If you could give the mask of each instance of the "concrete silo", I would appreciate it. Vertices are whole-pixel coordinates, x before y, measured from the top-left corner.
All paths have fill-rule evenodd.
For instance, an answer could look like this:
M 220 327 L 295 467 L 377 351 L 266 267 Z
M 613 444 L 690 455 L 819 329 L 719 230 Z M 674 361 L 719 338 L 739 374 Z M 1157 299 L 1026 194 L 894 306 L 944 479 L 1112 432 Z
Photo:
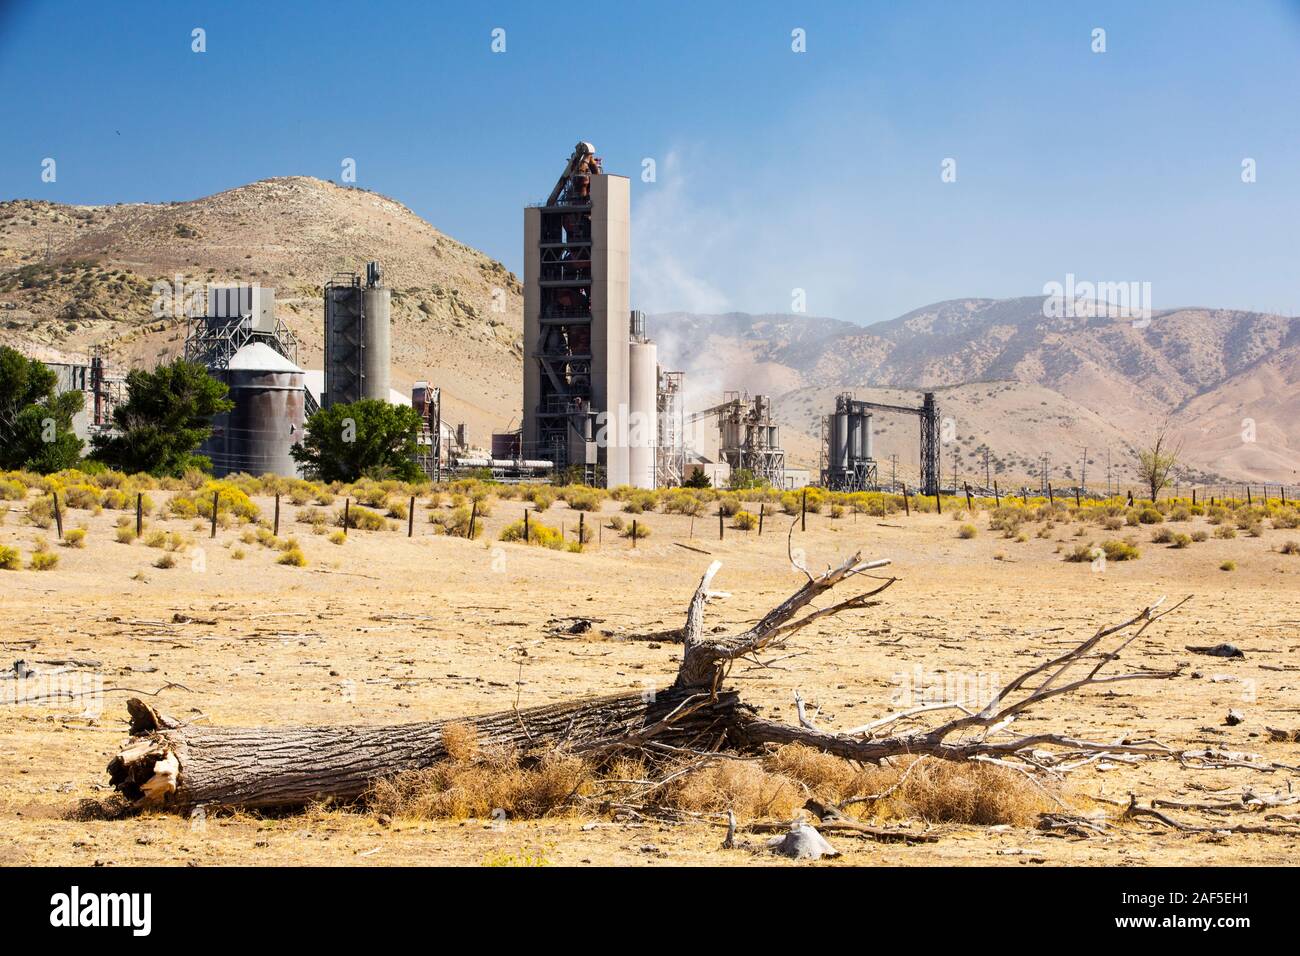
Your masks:
M 214 418 L 212 435 L 199 451 L 211 458 L 217 477 L 241 471 L 257 475 L 268 473 L 286 476 L 297 475 L 297 466 L 289 451 L 303 436 L 305 403 L 304 370 L 262 342 L 253 342 L 237 350 L 224 368 L 214 369 L 211 373 L 230 387 L 229 398 L 236 406 L 229 412 Z
M 630 410 L 628 433 L 629 455 L 629 484 L 635 487 L 653 489 L 656 485 L 656 459 L 658 430 L 657 409 L 657 346 L 651 341 L 634 339 L 630 344 L 629 380 Z
M 391 290 L 382 284 L 382 270 L 377 262 L 369 262 L 367 266 L 366 285 L 362 295 L 363 314 L 365 326 L 363 362 L 364 397 L 386 401 L 390 401 L 391 331 Z

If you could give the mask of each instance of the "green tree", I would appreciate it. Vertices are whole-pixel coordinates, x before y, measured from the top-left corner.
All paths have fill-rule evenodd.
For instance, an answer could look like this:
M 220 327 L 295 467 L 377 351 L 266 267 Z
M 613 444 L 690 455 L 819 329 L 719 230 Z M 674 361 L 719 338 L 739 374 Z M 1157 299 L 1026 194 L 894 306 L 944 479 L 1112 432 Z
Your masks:
M 683 483 L 683 487 L 700 489 L 712 487 L 712 482 L 710 477 L 701 469 L 696 469 Z
M 729 484 L 730 490 L 747 490 L 765 487 L 767 483 L 757 478 L 751 469 L 739 469 L 731 474 Z
M 189 468 L 211 471 L 211 461 L 195 451 L 211 434 L 213 416 L 232 410 L 235 404 L 227 398 L 228 386 L 212 377 L 201 364 L 177 359 L 152 371 L 135 369 L 126 378 L 127 399 L 112 412 L 116 434 L 95 438 L 94 455 L 107 465 L 128 472 L 147 472 L 156 476 L 180 476 Z
M 1172 474 L 1181 457 L 1182 443 L 1174 441 L 1169 434 L 1170 424 L 1167 420 L 1160 428 L 1149 446 L 1138 451 L 1138 477 L 1148 488 L 1151 501 L 1155 501 L 1160 491 L 1172 482 Z
M 374 399 L 363 399 L 349 404 L 337 404 L 314 413 L 306 423 L 305 438 L 290 451 L 308 477 L 317 480 L 351 482 L 363 476 L 417 481 L 423 474 L 415 461 L 421 418 L 413 408 Z
M 73 433 L 72 419 L 84 406 L 84 395 L 79 391 L 57 392 L 58 375 L 41 362 L 26 357 L 12 348 L 0 347 L 0 469 L 20 469 L 48 473 L 76 466 L 81 458 L 84 442 Z

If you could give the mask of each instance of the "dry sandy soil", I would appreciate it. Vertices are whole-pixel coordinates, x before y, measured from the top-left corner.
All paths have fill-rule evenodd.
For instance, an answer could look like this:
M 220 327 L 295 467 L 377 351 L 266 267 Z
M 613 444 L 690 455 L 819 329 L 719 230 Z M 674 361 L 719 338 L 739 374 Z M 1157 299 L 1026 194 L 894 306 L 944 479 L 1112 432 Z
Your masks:
M 412 540 L 401 531 L 354 532 L 341 547 L 285 517 L 311 563 L 304 568 L 277 565 L 272 550 L 238 543 L 238 529 L 220 530 L 214 542 L 190 520 L 156 521 L 193 540 L 173 569 L 155 569 L 158 550 L 113 541 L 114 512 L 71 512 L 67 524 L 89 527 L 85 549 L 54 547 L 61 560 L 55 571 L 0 571 L 4 654 L 50 671 L 65 659 L 99 659 L 106 689 L 101 715 L 85 702 L 0 707 L 0 864 L 316 864 L 355 865 L 539 863 L 751 865 L 776 858 L 720 849 L 721 825 L 624 824 L 584 817 L 509 823 L 396 821 L 387 829 L 366 813 L 319 809 L 272 819 L 214 815 L 200 824 L 166 814 L 81 823 L 67 817 L 81 799 L 107 796 L 106 763 L 125 737 L 125 687 L 149 692 L 175 681 L 154 700 L 165 713 L 219 724 L 384 723 L 484 712 L 669 682 L 679 649 L 621 640 L 618 635 L 675 626 L 709 557 L 674 545 L 689 540 L 690 518 L 644 515 L 654 535 L 635 549 L 609 531 L 582 555 L 495 542 L 521 505 L 503 501 L 489 518 L 487 538 L 474 542 L 434 535 L 420 508 Z M 832 520 L 817 514 L 796 540 L 817 568 L 853 552 L 891 558 L 899 578 L 881 607 L 835 618 L 798 635 L 797 656 L 773 671 L 738 668 L 732 680 L 768 715 L 794 721 L 793 692 L 801 688 L 824 727 L 849 727 L 893 711 L 900 673 L 1013 674 L 1165 594 L 1194 600 L 1151 630 L 1125 657 L 1157 666 L 1188 664 L 1177 680 L 1125 684 L 1064 699 L 1020 720 L 1022 730 L 1059 730 L 1087 738 L 1154 737 L 1181 749 L 1215 745 L 1300 765 L 1300 744 L 1269 742 L 1265 727 L 1300 728 L 1300 559 L 1275 550 L 1296 532 L 1266 530 L 1262 538 L 1211 539 L 1180 551 L 1145 543 L 1141 559 L 1093 571 L 1054 552 L 1073 545 L 1069 525 L 1019 544 L 987 530 L 961 541 L 950 515 Z M 827 865 L 912 864 L 1281 864 L 1295 860 L 1300 837 L 1149 833 L 1129 823 L 1104 836 L 1068 840 L 1027 829 L 937 825 L 938 843 L 900 846 L 832 836 L 843 857 Z M 717 584 L 733 595 L 708 611 L 709 624 L 741 625 L 775 604 L 802 580 L 785 559 L 785 533 L 728 533 L 718 543 L 716 519 L 696 519 L 692 543 L 725 563 Z M 1296 774 L 1227 770 L 1193 772 L 1161 761 L 1137 766 L 1094 765 L 1071 775 L 1071 801 L 1096 809 L 1088 797 L 1204 799 L 1199 787 L 1286 789 Z M 0 542 L 29 550 L 35 534 L 14 509 L 0 528 Z M 572 614 L 596 619 L 592 633 L 566 637 L 548 634 L 548 623 Z M 1244 648 L 1245 661 L 1190 654 L 1185 645 L 1223 642 Z M 577 515 L 557 503 L 544 519 L 573 528 Z M 1245 712 L 1244 724 L 1223 726 L 1229 707 Z M 176 614 L 217 623 L 171 623 Z M 192 570 L 200 548 L 206 569 Z

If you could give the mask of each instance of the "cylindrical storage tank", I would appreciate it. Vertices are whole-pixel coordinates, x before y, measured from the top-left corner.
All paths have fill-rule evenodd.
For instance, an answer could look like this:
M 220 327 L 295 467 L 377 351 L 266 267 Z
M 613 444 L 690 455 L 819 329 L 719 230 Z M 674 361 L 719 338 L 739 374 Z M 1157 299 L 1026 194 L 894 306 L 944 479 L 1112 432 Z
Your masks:
M 199 451 L 211 458 L 216 476 L 245 472 L 255 476 L 269 473 L 284 476 L 297 476 L 298 468 L 289 451 L 304 435 L 305 372 L 264 343 L 254 342 L 239 349 L 224 369 L 215 370 L 214 374 L 229 386 L 228 398 L 235 403 L 232 411 L 214 418 L 212 435 Z
M 363 306 L 365 329 L 365 347 L 363 359 L 364 379 L 364 397 L 390 401 L 391 335 L 390 313 L 391 309 L 391 290 L 385 286 L 366 287 L 363 293 Z
M 850 412 L 847 416 L 848 431 L 847 438 L 847 457 L 851 463 L 861 458 L 862 438 L 861 428 L 863 419 L 861 415 Z
M 872 428 L 873 423 L 871 414 L 867 413 L 862 416 L 862 426 L 861 430 L 862 442 L 861 450 L 863 459 L 874 459 L 874 454 Z
M 652 342 L 631 342 L 630 346 L 629 381 L 629 415 L 628 430 L 629 458 L 629 482 L 633 487 L 652 489 L 656 487 L 656 450 L 658 429 L 657 410 L 657 346 Z
M 829 453 L 830 468 L 834 471 L 842 471 L 848 467 L 848 415 L 843 412 L 836 412 L 831 418 L 831 431 Z

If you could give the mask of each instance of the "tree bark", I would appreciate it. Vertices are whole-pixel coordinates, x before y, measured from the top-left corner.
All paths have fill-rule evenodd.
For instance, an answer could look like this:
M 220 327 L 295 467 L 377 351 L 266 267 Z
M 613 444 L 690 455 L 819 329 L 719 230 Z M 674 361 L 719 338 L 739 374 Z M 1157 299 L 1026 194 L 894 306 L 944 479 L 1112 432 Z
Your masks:
M 694 746 L 700 737 L 714 739 L 734 722 L 737 694 L 706 695 L 669 690 L 654 694 L 639 692 L 510 711 L 390 726 L 347 726 L 268 728 L 216 727 L 184 724 L 164 716 L 136 698 L 127 703 L 132 717 L 132 742 L 109 763 L 110 783 L 136 805 L 184 808 L 200 805 L 257 808 L 296 806 L 320 799 L 351 800 L 362 796 L 375 779 L 429 766 L 447 757 L 441 730 L 451 723 L 473 727 L 480 747 L 505 746 L 517 749 L 528 761 L 560 748 L 566 752 L 594 756 L 652 739 L 677 746 Z

